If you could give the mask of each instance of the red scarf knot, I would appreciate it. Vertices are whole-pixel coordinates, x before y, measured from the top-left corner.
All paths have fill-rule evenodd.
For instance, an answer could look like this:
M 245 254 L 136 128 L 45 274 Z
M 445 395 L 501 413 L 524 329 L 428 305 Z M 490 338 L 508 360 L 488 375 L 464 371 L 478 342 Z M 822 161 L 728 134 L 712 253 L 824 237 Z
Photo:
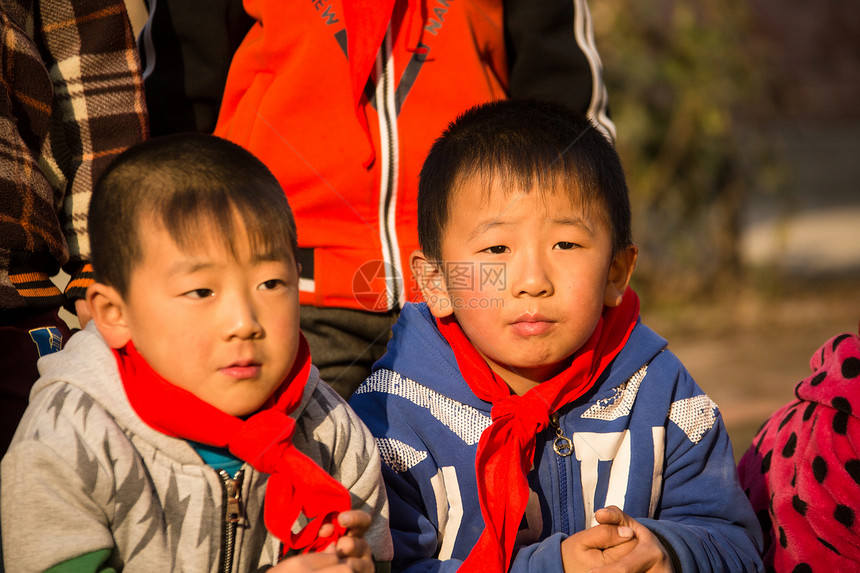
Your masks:
M 269 409 L 260 411 L 247 419 L 236 436 L 230 441 L 229 450 L 237 457 L 247 462 L 260 471 L 272 474 L 279 470 L 279 465 L 288 455 L 288 450 L 293 447 L 292 438 L 296 425 L 294 419 L 282 412 Z
M 518 462 L 529 472 L 535 446 L 536 435 L 548 426 L 550 413 L 546 403 L 539 397 L 530 392 L 522 396 L 510 395 L 500 399 L 493 404 L 491 411 L 491 416 L 493 423 L 484 433 L 487 437 L 487 444 L 493 443 L 505 448 L 507 443 L 518 444 L 519 448 L 524 454 L 520 460 L 510 459 L 511 464 Z M 495 445 L 490 448 L 496 450 Z
M 550 413 L 548 406 L 539 396 L 533 396 L 530 392 L 522 396 L 513 394 L 500 399 L 494 402 L 491 411 L 491 417 L 494 422 L 506 418 L 515 419 L 525 432 L 535 435 L 547 427 Z

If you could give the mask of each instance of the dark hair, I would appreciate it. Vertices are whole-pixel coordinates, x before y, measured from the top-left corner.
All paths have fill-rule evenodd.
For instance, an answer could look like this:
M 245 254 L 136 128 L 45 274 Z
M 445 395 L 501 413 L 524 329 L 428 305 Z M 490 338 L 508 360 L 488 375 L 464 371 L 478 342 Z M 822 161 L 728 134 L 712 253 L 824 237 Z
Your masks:
M 456 118 L 433 144 L 420 173 L 417 205 L 419 242 L 429 261 L 441 260 L 441 239 L 449 216 L 452 192 L 471 177 L 479 177 L 488 191 L 497 183 L 503 188 L 525 193 L 536 187 L 543 190 L 566 190 L 585 206 L 597 203 L 602 207 L 611 230 L 614 253 L 632 244 L 631 217 L 628 190 L 620 159 L 611 141 L 588 119 L 559 104 L 529 100 L 499 100 L 473 107 Z
M 125 151 L 114 160 L 96 184 L 90 203 L 88 225 L 92 262 L 96 279 L 117 289 L 123 297 L 127 294 L 132 270 L 143 254 L 139 232 L 141 220 L 147 215 L 162 226 L 181 249 L 194 248 L 201 240 L 201 232 L 208 224 L 218 229 L 225 247 L 235 254 L 234 235 L 237 216 L 246 230 L 253 250 L 273 259 L 294 259 L 297 243 L 295 222 L 282 187 L 265 165 L 252 154 L 238 145 L 211 135 L 184 133 L 152 139 Z

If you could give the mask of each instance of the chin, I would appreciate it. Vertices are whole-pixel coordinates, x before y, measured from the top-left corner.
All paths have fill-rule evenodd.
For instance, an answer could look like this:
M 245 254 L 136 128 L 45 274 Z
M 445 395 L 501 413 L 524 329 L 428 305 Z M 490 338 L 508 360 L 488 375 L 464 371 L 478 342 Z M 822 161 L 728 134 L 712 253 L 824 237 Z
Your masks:
M 518 367 L 523 371 L 530 373 L 535 380 L 541 382 L 548 380 L 552 378 L 569 366 L 569 362 L 565 359 L 558 362 L 544 362 L 536 364 L 525 365 Z
M 235 417 L 243 418 L 251 415 L 258 411 L 262 404 L 255 407 L 248 405 L 237 406 L 234 402 L 233 404 L 226 404 L 222 407 L 218 408 L 224 412 Z

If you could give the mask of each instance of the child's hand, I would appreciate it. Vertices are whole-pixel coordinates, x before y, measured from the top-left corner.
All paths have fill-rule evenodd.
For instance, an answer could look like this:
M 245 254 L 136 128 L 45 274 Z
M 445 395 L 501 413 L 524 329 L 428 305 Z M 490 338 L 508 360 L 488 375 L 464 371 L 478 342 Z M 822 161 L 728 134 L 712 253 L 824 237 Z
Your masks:
M 347 531 L 334 545 L 334 550 L 337 556 L 348 561 L 353 560 L 366 560 L 370 565 L 369 571 L 374 570 L 370 545 L 363 537 L 371 524 L 371 517 L 368 513 L 358 510 L 349 510 L 338 515 L 338 520 L 341 526 L 345 527 Z
M 328 573 L 372 573 L 375 569 L 371 554 L 370 544 L 362 537 L 371 524 L 371 515 L 359 510 L 351 510 L 339 514 L 337 518 L 341 526 L 346 527 L 347 533 L 320 553 L 307 554 L 291 557 L 286 559 L 270 570 L 273 573 L 306 573 L 320 571 Z M 325 525 L 320 528 L 319 537 L 325 537 L 332 534 L 334 528 L 330 525 Z
M 341 559 L 334 553 L 309 553 L 290 557 L 268 570 L 271 573 L 310 573 L 314 572 L 335 573 L 372 573 L 374 569 L 372 560 Z
M 596 526 L 589 531 L 602 527 L 616 528 L 616 536 L 621 537 L 622 533 L 626 534 L 626 529 L 633 532 L 627 543 L 618 544 L 613 542 L 610 534 L 603 554 L 605 558 L 603 564 L 592 570 L 593 573 L 631 572 L 654 573 L 673 573 L 674 569 L 669 555 L 666 549 L 656 536 L 649 530 L 615 506 L 599 509 L 595 514 L 595 519 L 600 525 Z M 566 561 L 564 570 L 569 573 Z
M 565 573 L 576 573 L 589 571 L 602 566 L 616 562 L 635 548 L 637 541 L 632 528 L 628 526 L 608 523 L 595 526 L 572 535 L 562 542 L 561 547 L 563 564 Z

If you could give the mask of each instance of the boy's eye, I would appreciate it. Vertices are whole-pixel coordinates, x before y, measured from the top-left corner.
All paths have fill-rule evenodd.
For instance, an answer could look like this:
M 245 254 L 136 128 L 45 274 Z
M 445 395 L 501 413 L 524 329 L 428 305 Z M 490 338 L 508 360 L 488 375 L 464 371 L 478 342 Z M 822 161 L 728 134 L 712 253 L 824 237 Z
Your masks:
M 196 299 L 201 299 L 213 296 L 214 292 L 210 289 L 200 288 L 202 289 L 195 289 L 185 293 L 185 296 Z
M 506 252 L 507 252 L 508 248 L 506 246 L 502 245 L 496 245 L 483 250 L 486 252 L 488 252 L 492 254 L 502 254 Z
M 278 279 L 270 279 L 260 284 L 258 287 L 259 290 L 271 290 L 279 287 L 285 284 L 284 280 Z
M 562 250 L 570 250 L 575 248 L 579 246 L 578 244 L 571 242 L 565 241 L 561 241 L 555 244 L 555 248 Z

